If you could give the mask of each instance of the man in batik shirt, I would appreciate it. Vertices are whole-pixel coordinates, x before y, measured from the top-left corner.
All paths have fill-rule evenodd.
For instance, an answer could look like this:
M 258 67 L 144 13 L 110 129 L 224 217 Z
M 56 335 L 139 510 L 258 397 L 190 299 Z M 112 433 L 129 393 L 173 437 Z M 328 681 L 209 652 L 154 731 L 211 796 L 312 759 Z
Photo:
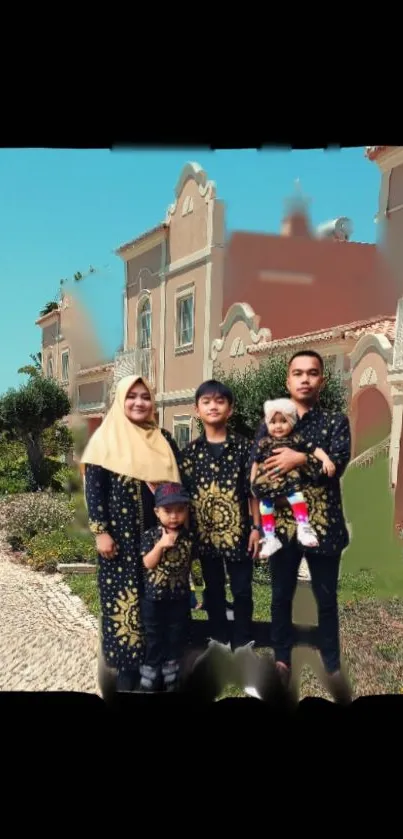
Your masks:
M 296 468 L 301 470 L 303 489 L 310 513 L 310 521 L 318 536 L 319 546 L 303 550 L 296 540 L 296 525 L 288 504 L 282 505 L 276 513 L 276 533 L 283 547 L 270 558 L 272 594 L 272 644 L 275 655 L 277 672 L 284 686 L 289 685 L 291 657 L 293 642 L 292 615 L 292 603 L 297 584 L 298 569 L 304 552 L 309 567 L 312 589 L 318 608 L 318 644 L 327 677 L 327 686 L 337 701 L 350 701 L 350 692 L 340 671 L 340 652 L 337 592 L 341 554 L 348 544 L 349 538 L 343 511 L 340 481 L 351 457 L 351 445 L 349 421 L 343 413 L 324 410 L 320 407 L 319 397 L 324 384 L 324 366 L 322 357 L 314 351 L 303 351 L 294 355 L 289 362 L 287 382 L 287 389 L 296 406 L 299 419 L 295 428 L 312 452 L 317 447 L 323 448 L 337 468 L 332 478 L 323 473 L 322 463 L 310 453 L 306 454 L 279 447 L 278 452 L 265 462 L 272 475 L 283 475 Z

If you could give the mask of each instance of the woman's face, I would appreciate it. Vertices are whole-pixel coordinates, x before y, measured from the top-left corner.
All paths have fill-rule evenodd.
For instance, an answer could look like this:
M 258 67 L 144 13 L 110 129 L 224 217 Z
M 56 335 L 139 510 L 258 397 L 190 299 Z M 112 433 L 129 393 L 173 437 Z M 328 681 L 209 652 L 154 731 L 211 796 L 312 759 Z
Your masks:
M 153 406 L 150 394 L 148 390 L 142 382 L 136 382 L 129 390 L 126 395 L 124 406 L 125 415 L 131 422 L 140 424 L 150 421 L 153 415 Z

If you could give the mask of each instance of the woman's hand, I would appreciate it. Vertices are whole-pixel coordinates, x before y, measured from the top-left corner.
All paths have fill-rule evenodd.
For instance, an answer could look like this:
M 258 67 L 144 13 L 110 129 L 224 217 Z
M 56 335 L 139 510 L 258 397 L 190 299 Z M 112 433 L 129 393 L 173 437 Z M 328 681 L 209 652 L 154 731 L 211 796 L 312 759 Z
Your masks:
M 96 536 L 96 545 L 98 553 L 105 559 L 111 559 L 115 557 L 117 553 L 116 545 L 112 537 L 107 533 L 103 533 Z

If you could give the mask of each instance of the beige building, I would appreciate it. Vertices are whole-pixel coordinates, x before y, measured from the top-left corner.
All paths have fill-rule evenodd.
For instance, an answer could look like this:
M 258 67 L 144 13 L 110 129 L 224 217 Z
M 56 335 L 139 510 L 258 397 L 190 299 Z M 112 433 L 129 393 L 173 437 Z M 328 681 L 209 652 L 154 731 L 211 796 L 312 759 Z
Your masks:
M 173 433 L 179 445 L 183 446 L 191 439 L 195 429 L 193 414 L 195 386 L 212 373 L 211 348 L 212 339 L 218 334 L 222 315 L 222 286 L 225 232 L 223 202 L 216 199 L 216 187 L 197 163 L 185 165 L 176 186 L 174 203 L 169 206 L 164 222 L 139 237 L 119 247 L 116 252 L 124 264 L 124 325 L 123 350 L 117 353 L 113 361 L 99 363 L 100 353 L 93 341 L 83 341 L 79 329 L 71 330 L 71 301 L 66 299 L 56 311 L 39 319 L 37 323 L 42 329 L 43 368 L 46 375 L 55 376 L 68 390 L 74 411 L 87 422 L 90 433 L 102 421 L 119 378 L 132 373 L 146 376 L 155 388 L 160 424 Z
M 182 446 L 192 438 L 195 385 L 210 376 L 212 368 L 210 351 L 212 339 L 218 333 L 222 310 L 222 285 L 224 250 L 224 204 L 217 199 L 215 186 L 197 164 L 188 164 L 182 171 L 175 190 L 175 201 L 168 209 L 164 223 L 116 250 L 125 267 L 124 332 L 124 349 L 116 359 L 115 377 L 133 370 L 147 376 L 155 387 L 160 424 L 173 433 L 178 443 Z
M 403 373 L 401 386 L 388 380 L 395 349 L 401 342 L 395 338 L 395 314 L 398 295 L 394 278 L 374 245 L 350 242 L 344 231 L 345 218 L 326 224 L 326 236 L 313 229 L 302 202 L 283 219 L 279 234 L 234 233 L 227 245 L 224 265 L 225 225 L 224 203 L 216 197 L 216 187 L 197 163 L 186 164 L 176 185 L 174 203 L 168 208 L 164 222 L 116 250 L 124 268 L 124 331 L 121 350 L 113 360 L 100 361 L 100 352 L 83 313 L 74 311 L 74 302 L 66 298 L 56 311 L 36 321 L 41 328 L 44 373 L 55 376 L 68 390 L 75 413 L 85 420 L 91 433 L 104 418 L 119 377 L 132 373 L 146 376 L 155 388 L 160 424 L 172 433 L 181 447 L 197 433 L 194 418 L 195 387 L 213 373 L 214 364 L 228 369 L 257 363 L 273 354 L 284 354 L 309 345 L 332 359 L 349 384 L 354 456 L 360 456 L 372 434 L 371 423 L 376 420 L 376 439 L 382 444 L 392 432 L 393 465 L 390 482 L 396 483 L 399 429 L 403 418 Z M 383 172 L 380 196 L 380 215 L 390 205 L 385 184 L 397 184 L 393 171 Z M 403 162 L 396 148 L 385 160 Z M 293 309 L 284 304 L 286 292 L 293 295 Z M 403 217 L 394 203 L 391 218 Z

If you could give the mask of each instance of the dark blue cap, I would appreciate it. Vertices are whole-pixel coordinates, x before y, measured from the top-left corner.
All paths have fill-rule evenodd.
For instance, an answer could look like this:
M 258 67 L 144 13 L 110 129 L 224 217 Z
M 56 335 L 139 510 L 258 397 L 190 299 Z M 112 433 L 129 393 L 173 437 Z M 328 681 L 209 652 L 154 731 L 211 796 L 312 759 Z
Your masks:
M 188 493 L 182 485 L 177 483 L 164 483 L 157 486 L 154 498 L 155 503 L 155 507 L 165 507 L 177 504 L 189 504 L 190 500 Z

